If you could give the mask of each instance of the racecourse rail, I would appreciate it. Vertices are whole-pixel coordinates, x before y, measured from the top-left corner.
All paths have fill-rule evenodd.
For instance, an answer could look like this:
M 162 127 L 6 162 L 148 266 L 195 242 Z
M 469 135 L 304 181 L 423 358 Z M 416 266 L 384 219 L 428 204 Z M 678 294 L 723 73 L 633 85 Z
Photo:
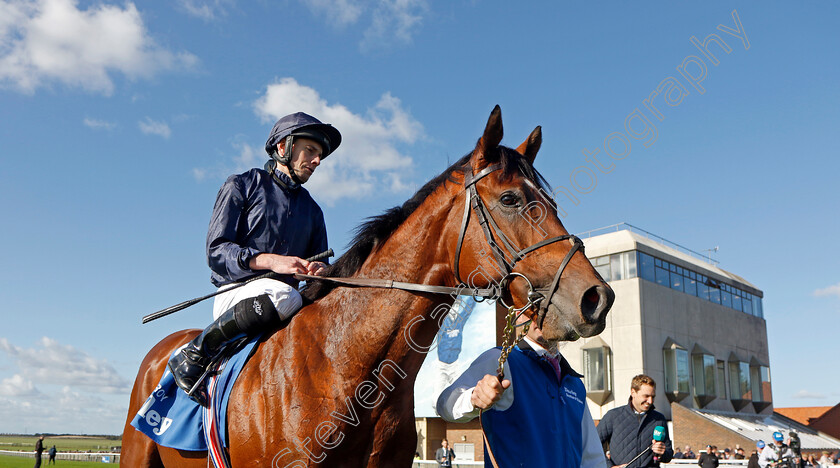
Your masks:
M 56 460 L 63 460 L 84 461 L 110 463 L 119 463 L 119 453 L 105 452 L 57 452 L 56 456 Z M 0 450 L 0 455 L 27 458 L 35 458 L 35 452 L 31 451 L 18 451 Z M 49 460 L 46 449 L 42 455 L 42 460 Z

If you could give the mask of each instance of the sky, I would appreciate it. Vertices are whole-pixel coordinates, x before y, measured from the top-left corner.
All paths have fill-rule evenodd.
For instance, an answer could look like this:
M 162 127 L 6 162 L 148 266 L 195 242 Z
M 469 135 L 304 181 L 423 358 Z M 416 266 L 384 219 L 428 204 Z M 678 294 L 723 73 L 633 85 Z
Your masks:
M 302 110 L 340 128 L 345 140 L 306 186 L 324 209 L 332 248 L 343 253 L 356 224 L 408 199 L 423 184 L 473 148 L 494 105 L 501 105 L 507 146 L 516 147 L 539 124 L 544 141 L 535 165 L 553 186 L 572 190 L 577 202 L 560 201 L 564 225 L 574 234 L 624 221 L 697 251 L 716 248 L 715 261 L 763 290 L 775 406 L 832 406 L 840 402 L 840 375 L 836 371 L 840 301 L 838 191 L 837 125 L 840 120 L 839 4 L 835 2 L 521 2 L 478 0 L 287 0 L 283 1 L 187 0 L 159 2 L 44 0 L 0 0 L 0 245 L 4 245 L 0 287 L 0 432 L 121 433 L 131 386 L 144 353 L 172 331 L 206 326 L 211 316 L 210 300 L 144 326 L 139 320 L 146 314 L 213 291 L 204 253 L 206 231 L 216 192 L 226 176 L 265 164 L 264 142 L 275 119 Z M 707 56 L 691 40 L 707 45 Z

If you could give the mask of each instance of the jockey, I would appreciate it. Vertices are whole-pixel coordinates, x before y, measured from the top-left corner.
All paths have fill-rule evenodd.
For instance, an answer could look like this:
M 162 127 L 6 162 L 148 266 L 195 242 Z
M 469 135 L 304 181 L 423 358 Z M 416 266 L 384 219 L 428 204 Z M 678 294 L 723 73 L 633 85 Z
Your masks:
M 293 315 L 303 305 L 293 274 L 319 275 L 327 265 L 321 262 L 310 262 L 303 260 L 328 249 L 326 227 L 322 210 L 303 187 L 323 160 L 341 144 L 341 133 L 335 128 L 301 112 L 282 117 L 273 127 L 265 146 L 270 159 L 263 169 L 254 168 L 242 174 L 230 176 L 218 192 L 208 231 L 206 248 L 212 283 L 219 288 L 224 289 L 270 270 L 284 276 L 279 280 L 265 278 L 253 281 L 229 292 L 216 296 L 214 306 L 214 322 L 170 359 L 168 366 L 177 385 L 202 405 L 207 405 L 201 382 L 210 363 L 217 358 L 228 344 L 240 338 L 253 336 L 274 326 Z

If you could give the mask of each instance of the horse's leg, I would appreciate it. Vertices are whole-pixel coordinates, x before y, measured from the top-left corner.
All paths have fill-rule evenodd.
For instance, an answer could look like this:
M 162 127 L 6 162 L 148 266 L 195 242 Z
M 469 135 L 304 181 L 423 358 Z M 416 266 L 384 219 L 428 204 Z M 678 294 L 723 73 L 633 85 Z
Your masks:
M 408 468 L 412 466 L 417 439 L 412 405 L 407 412 L 401 405 L 388 407 L 378 419 L 373 430 L 374 436 L 373 449 L 367 464 L 368 467 L 395 468 Z
M 132 390 L 126 422 L 124 428 L 120 462 L 121 466 L 136 468 L 162 468 L 166 466 L 174 467 L 187 466 L 178 462 L 172 462 L 172 457 L 161 458 L 161 449 L 147 437 L 131 426 L 131 421 L 159 382 L 169 357 L 173 350 L 187 341 L 197 334 L 198 330 L 187 330 L 174 333 L 157 344 L 146 356 L 141 365 Z

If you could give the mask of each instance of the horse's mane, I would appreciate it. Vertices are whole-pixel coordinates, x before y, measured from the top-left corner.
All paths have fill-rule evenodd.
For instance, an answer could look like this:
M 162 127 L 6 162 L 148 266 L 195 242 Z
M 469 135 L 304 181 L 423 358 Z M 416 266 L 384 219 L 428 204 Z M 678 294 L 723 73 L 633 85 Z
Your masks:
M 470 168 L 469 161 L 473 153 L 468 153 L 439 175 L 429 181 L 401 206 L 392 207 L 379 215 L 369 217 L 354 230 L 354 236 L 349 248 L 339 259 L 325 270 L 324 276 L 337 277 L 350 277 L 358 271 L 376 246 L 387 240 L 394 231 L 440 186 L 448 182 L 456 182 L 452 175 L 456 173 L 462 174 Z M 522 155 L 510 148 L 499 146 L 497 149 L 503 177 L 510 178 L 519 172 L 550 194 L 551 192 L 548 182 Z M 310 281 L 302 292 L 305 301 L 312 302 L 324 296 L 337 286 L 332 281 Z

